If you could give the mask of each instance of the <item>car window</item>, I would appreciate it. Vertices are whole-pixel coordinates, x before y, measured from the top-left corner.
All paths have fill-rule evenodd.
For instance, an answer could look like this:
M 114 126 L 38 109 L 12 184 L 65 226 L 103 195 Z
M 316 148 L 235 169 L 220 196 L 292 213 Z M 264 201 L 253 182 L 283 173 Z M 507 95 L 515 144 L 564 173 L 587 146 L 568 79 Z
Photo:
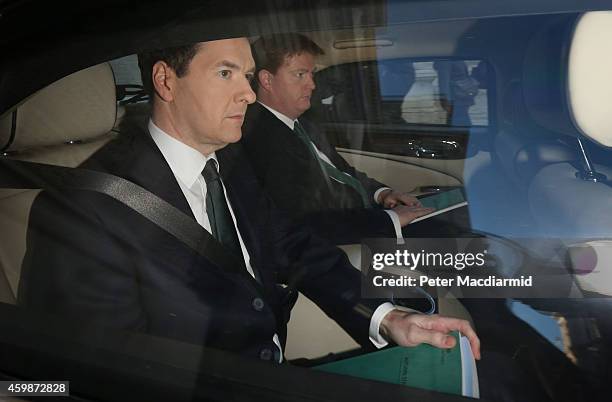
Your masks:
M 314 106 L 325 110 L 326 122 L 345 122 L 349 121 L 385 124 L 416 124 L 462 126 L 488 126 L 488 112 L 487 83 L 492 80 L 487 79 L 487 62 L 477 60 L 459 61 L 446 60 L 432 61 L 415 61 L 411 59 L 392 59 L 337 65 L 324 70 L 317 74 L 320 96 L 329 95 Z M 452 114 L 443 108 L 440 100 L 451 101 L 454 96 L 457 107 L 465 108 L 467 112 L 459 116 L 456 111 L 454 122 Z
M 570 104 L 568 60 L 575 26 L 587 11 L 612 8 L 599 2 L 550 4 L 422 1 L 315 2 L 249 4 L 188 4 L 136 6 L 111 1 L 75 9 L 54 21 L 48 8 L 36 2 L 0 4 L 0 48 L 0 151 L 0 376 L 5 381 L 69 381 L 70 397 L 95 400 L 380 400 L 458 401 L 475 382 L 482 400 L 607 400 L 612 346 L 610 252 L 611 150 L 589 137 L 574 119 Z M 482 360 L 471 361 L 466 347 L 446 353 L 428 345 L 403 350 L 386 379 L 378 368 L 392 358 L 361 365 L 360 359 L 397 352 L 383 317 L 391 310 L 419 320 L 437 315 L 467 320 L 481 339 Z M 262 69 L 265 60 L 255 55 L 263 37 L 297 33 L 316 45 Z M 200 59 L 181 70 L 179 60 L 206 48 L 190 48 L 193 42 L 230 39 L 230 53 L 211 68 Z M 141 73 L 147 55 L 169 50 L 180 56 Z M 227 146 L 210 151 L 210 133 Z M 270 94 L 278 94 L 296 108 L 283 108 Z M 434 367 L 459 356 L 436 377 Z M 478 377 L 467 378 L 473 363 Z M 0 396 L 21 394 L 0 389 Z M 450 376 L 455 387 L 443 388 Z
M 110 61 L 109 63 L 113 71 L 117 90 L 117 99 L 120 105 L 130 103 L 134 103 L 146 101 L 147 97 L 143 90 L 142 83 L 138 62 L 137 55 L 129 55 Z

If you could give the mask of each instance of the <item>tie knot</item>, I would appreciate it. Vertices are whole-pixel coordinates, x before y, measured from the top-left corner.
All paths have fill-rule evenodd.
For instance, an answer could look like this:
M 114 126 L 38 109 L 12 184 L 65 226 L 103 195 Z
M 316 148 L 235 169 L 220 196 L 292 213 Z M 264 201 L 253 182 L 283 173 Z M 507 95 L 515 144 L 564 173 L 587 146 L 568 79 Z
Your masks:
M 294 128 L 295 130 L 299 130 L 305 132 L 305 130 L 304 128 L 299 121 L 300 120 L 295 120 L 294 124 Z
M 310 140 L 310 138 L 307 132 L 302 124 L 301 124 L 297 119 L 294 124 L 294 133 L 298 135 L 297 136 L 303 140 L 311 141 Z
M 205 181 L 207 184 L 211 182 L 219 179 L 219 174 L 217 168 L 217 163 L 214 159 L 210 158 L 206 163 L 204 168 L 202 172 L 202 176 L 204 177 Z

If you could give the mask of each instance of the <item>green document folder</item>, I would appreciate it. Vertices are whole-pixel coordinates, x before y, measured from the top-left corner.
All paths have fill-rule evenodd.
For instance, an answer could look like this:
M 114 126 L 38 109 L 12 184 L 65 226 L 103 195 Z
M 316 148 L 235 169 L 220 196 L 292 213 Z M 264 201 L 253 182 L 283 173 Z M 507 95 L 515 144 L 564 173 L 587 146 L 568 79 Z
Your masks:
M 318 366 L 316 369 L 332 373 L 340 374 L 420 388 L 442 392 L 474 397 L 478 398 L 479 394 L 475 363 L 467 338 L 463 337 L 459 338 L 459 333 L 454 334 L 458 345 L 452 349 L 440 349 L 424 344 L 417 347 L 394 347 L 371 353 Z
M 435 216 L 466 205 L 468 204 L 464 196 L 462 189 L 458 188 L 420 197 L 418 198 L 423 207 L 428 207 L 436 209 L 431 213 L 414 219 L 411 223 L 415 223 L 422 220 Z
M 451 189 L 453 190 L 445 191 L 440 193 L 427 196 L 420 198 L 419 200 L 424 207 L 431 207 L 437 210 L 444 209 L 459 203 L 466 201 L 461 189 Z

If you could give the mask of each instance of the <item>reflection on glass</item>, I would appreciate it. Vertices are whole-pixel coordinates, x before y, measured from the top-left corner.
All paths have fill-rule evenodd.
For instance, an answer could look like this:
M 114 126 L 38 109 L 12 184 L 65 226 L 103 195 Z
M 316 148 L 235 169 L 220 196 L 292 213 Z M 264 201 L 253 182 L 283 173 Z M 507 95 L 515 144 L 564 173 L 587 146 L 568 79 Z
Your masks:
M 454 60 L 414 61 L 410 59 L 387 59 L 381 60 L 337 65 L 321 71 L 317 77 L 317 89 L 319 101 L 313 105 L 317 114 L 330 122 L 367 122 L 373 124 L 400 124 L 445 125 L 457 127 L 488 126 L 487 89 L 487 62 L 476 60 Z

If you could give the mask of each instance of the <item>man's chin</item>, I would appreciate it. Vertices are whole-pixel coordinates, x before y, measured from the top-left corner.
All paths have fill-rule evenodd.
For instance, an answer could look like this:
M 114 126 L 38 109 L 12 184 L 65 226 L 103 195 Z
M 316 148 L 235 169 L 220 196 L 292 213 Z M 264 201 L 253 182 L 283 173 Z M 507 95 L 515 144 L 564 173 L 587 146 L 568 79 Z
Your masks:
M 225 139 L 228 144 L 231 143 L 235 143 L 239 141 L 242 137 L 242 133 L 240 129 L 236 132 L 228 133 L 227 137 Z
M 311 106 L 310 102 L 308 102 L 300 108 L 300 115 L 304 113 L 309 110 Z
M 228 132 L 226 131 L 222 137 L 217 137 L 217 141 L 215 141 L 216 147 L 217 149 L 221 149 L 229 145 L 237 142 L 241 139 L 242 135 L 240 130 L 237 132 Z

